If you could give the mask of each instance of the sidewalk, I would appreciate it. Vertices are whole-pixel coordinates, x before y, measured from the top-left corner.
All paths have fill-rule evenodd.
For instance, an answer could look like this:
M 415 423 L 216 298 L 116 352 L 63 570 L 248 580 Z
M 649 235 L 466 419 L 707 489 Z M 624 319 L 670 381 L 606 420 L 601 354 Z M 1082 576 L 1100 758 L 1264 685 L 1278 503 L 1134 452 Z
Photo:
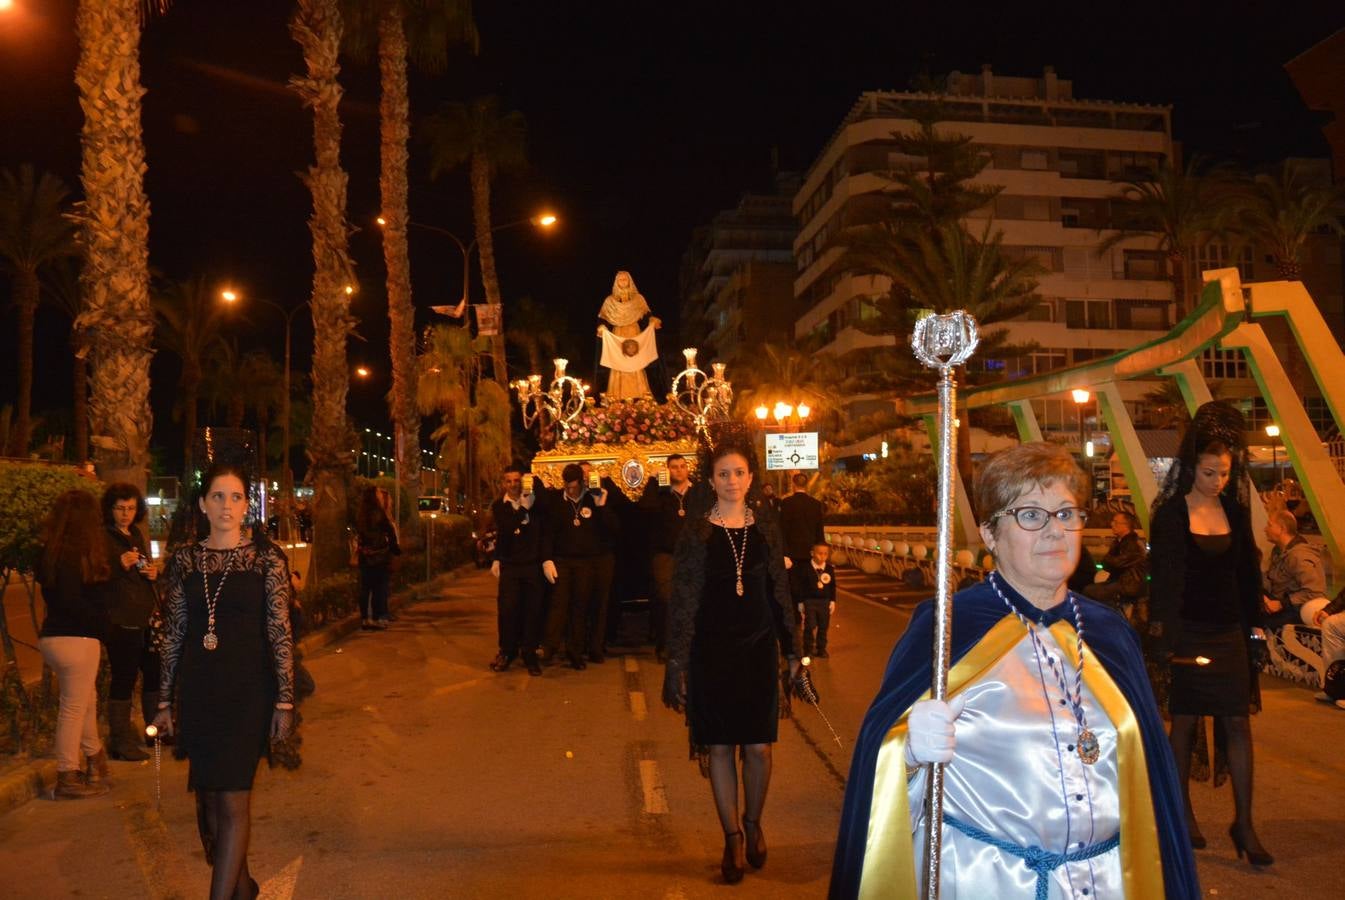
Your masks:
M 55 785 L 57 773 L 55 758 L 44 757 L 38 759 L 20 760 L 0 768 L 0 815 L 18 807 L 32 799 L 50 792 Z M 476 570 L 472 564 L 466 564 L 452 571 L 436 576 L 433 580 L 412 585 L 391 597 L 389 603 L 391 609 L 396 610 L 426 597 L 436 595 L 467 572 Z M 304 637 L 297 646 L 303 654 L 308 655 L 341 639 L 359 629 L 361 616 L 355 613 Z M 31 625 L 25 598 L 20 621 Z M 10 617 L 11 628 L 15 625 L 15 617 Z M 21 593 L 24 589 L 20 586 L 16 589 Z

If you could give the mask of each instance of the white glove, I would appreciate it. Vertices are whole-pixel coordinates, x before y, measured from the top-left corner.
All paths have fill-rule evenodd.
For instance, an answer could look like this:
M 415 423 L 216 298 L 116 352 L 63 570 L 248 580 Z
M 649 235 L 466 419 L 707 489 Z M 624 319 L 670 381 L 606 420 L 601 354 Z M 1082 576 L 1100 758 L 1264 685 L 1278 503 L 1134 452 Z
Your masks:
M 557 569 L 553 561 L 547 560 L 542 563 L 542 569 L 545 577 L 549 583 L 553 584 L 556 582 L 558 575 Z
M 521 504 L 524 509 L 532 509 L 536 498 L 535 492 L 528 492 L 521 495 Z
M 500 575 L 500 562 L 496 560 L 491 563 L 490 569 L 492 576 L 498 579 Z
M 908 718 L 908 737 L 905 750 L 906 765 L 914 766 L 932 763 L 946 763 L 952 760 L 956 743 L 955 722 L 962 712 L 966 695 L 959 695 L 949 703 L 932 699 L 920 701 L 913 706 Z
M 787 556 L 784 559 L 784 566 L 787 571 L 792 569 L 793 565 L 792 559 Z
M 1097 571 L 1092 582 L 1099 584 L 1108 582 L 1110 578 L 1110 572 L 1105 569 L 1102 569 Z
M 805 605 L 802 603 L 797 603 L 797 609 L 800 614 L 804 613 L 805 609 Z

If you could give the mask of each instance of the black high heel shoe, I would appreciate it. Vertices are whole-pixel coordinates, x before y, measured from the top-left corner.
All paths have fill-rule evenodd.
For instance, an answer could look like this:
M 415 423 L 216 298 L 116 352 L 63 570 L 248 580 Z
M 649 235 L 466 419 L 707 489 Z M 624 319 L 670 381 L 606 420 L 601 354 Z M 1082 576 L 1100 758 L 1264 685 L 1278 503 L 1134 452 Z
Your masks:
M 753 821 L 744 817 L 742 821 L 745 831 L 752 831 L 756 837 L 752 840 L 745 840 L 746 848 L 746 861 L 755 869 L 760 869 L 765 865 L 767 857 L 767 848 L 759 821 Z
M 1238 822 L 1234 823 L 1229 830 L 1230 837 L 1234 845 L 1239 859 L 1245 854 L 1249 863 L 1254 867 L 1260 868 L 1272 865 L 1274 861 L 1273 856 L 1262 847 L 1253 832 L 1252 837 L 1254 845 L 1245 840 L 1245 835 L 1240 833 Z
M 739 830 L 731 833 L 725 833 L 725 845 L 721 865 L 721 871 L 727 884 L 737 884 L 744 878 L 744 868 L 738 864 L 736 848 L 733 840 L 737 837 L 737 847 L 741 847 L 744 839 L 743 831 Z

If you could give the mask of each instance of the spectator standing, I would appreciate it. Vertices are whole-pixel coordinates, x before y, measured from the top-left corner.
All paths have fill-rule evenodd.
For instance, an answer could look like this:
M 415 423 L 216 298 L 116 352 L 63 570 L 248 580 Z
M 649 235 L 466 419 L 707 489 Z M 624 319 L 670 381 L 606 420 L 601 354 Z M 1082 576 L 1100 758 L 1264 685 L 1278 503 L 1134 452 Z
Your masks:
M 374 486 L 367 486 L 362 493 L 355 522 L 358 565 L 360 573 L 360 605 L 362 617 L 362 628 L 366 630 L 382 630 L 390 620 L 388 603 L 390 586 L 390 576 L 393 557 L 401 553 L 396 531 L 386 510 L 378 488 Z
M 109 724 L 109 753 L 114 760 L 141 761 L 149 758 L 130 719 L 132 697 L 138 674 L 143 676 L 142 710 L 146 723 L 152 720 L 156 707 L 159 679 L 158 656 L 149 640 L 149 623 L 158 602 L 153 583 L 160 573 L 157 561 L 149 559 L 144 534 L 138 527 L 146 518 L 147 506 L 139 489 L 131 483 L 115 483 L 106 488 L 101 501 L 111 575 L 107 587 L 108 631 L 105 639 L 110 667 L 110 681 L 107 713 Z
M 794 473 L 792 481 L 793 491 L 778 503 L 786 556 L 791 560 L 791 566 L 807 566 L 811 557 L 812 548 L 817 544 L 825 542 L 823 527 L 823 503 L 807 493 L 808 477 L 804 472 Z
M 542 672 L 537 653 L 541 641 L 543 622 L 543 576 L 554 582 L 557 573 L 549 545 L 551 535 L 545 524 L 544 509 L 538 505 L 536 491 L 523 491 L 523 467 L 512 463 L 502 474 L 503 495 L 492 503 L 491 512 L 498 536 L 494 546 L 491 572 L 498 580 L 497 604 L 498 654 L 489 667 L 498 673 L 507 670 L 515 658 L 521 656 L 530 675 L 539 676 Z
M 606 537 L 615 524 L 607 507 L 607 490 L 601 489 L 596 493 L 584 488 L 584 472 L 580 465 L 572 463 L 562 469 L 563 490 L 556 496 L 548 499 L 550 542 L 556 572 L 552 599 L 547 621 L 545 643 L 546 657 L 553 658 L 563 643 L 571 669 L 586 669 L 585 652 L 600 656 L 603 634 L 592 633 L 590 625 L 598 602 L 597 578 L 599 557 L 607 550 Z
M 1182 791 L 1192 848 L 1200 849 L 1206 844 L 1191 811 L 1188 783 L 1198 719 L 1207 715 L 1222 719 L 1235 803 L 1235 821 L 1228 831 L 1240 858 L 1245 851 L 1252 866 L 1271 865 L 1273 858 L 1260 843 L 1252 821 L 1253 755 L 1249 713 L 1259 708 L 1259 687 L 1252 664 L 1251 629 L 1261 621 L 1260 571 L 1251 529 L 1243 415 L 1229 403 L 1216 401 L 1201 405 L 1192 420 L 1151 514 L 1151 559 L 1154 576 L 1151 587 L 1150 624 L 1160 662 L 1206 656 L 1208 665 L 1172 665 L 1168 705 L 1172 720 L 1169 737 Z
M 87 490 L 69 490 L 58 496 L 41 530 L 42 547 L 36 572 L 47 612 L 37 641 L 44 661 L 56 675 L 59 687 L 59 707 L 55 737 L 57 769 L 56 799 L 78 799 L 107 793 L 108 756 L 100 739 L 97 724 L 96 682 L 101 655 L 100 642 L 107 632 L 106 586 L 111 574 L 98 502 Z
M 836 587 L 834 567 L 829 563 L 830 547 L 825 543 L 819 542 L 812 547 L 810 559 L 807 564 L 794 565 L 790 571 L 792 598 L 802 619 L 802 656 L 814 656 L 825 659 L 829 657 L 828 646 L 828 631 L 830 619 L 836 608 Z
M 1136 606 L 1147 595 L 1148 551 L 1137 533 L 1138 521 L 1132 513 L 1121 511 L 1112 515 L 1111 526 L 1114 538 L 1101 563 L 1107 577 L 1104 581 L 1091 583 L 1083 587 L 1082 593 L 1119 611 L 1133 622 Z
M 651 551 L 650 567 L 653 585 L 653 595 L 650 607 L 650 635 L 659 662 L 665 661 L 668 610 L 673 588 L 674 554 L 677 543 L 687 521 L 687 506 L 691 485 L 688 462 L 683 454 L 668 455 L 666 462 L 669 483 L 666 487 L 658 485 L 655 479 L 650 480 L 639 504 L 651 517 L 650 543 Z

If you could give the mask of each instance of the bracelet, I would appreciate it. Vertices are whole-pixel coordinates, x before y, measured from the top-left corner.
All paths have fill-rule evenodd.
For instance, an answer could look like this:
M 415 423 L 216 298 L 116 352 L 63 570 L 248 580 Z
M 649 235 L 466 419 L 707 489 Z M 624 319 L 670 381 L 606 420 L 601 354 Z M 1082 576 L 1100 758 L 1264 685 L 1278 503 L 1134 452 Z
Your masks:
M 294 704 L 290 702 L 277 702 L 275 705 L 275 709 L 281 711 L 290 711 L 294 709 Z

